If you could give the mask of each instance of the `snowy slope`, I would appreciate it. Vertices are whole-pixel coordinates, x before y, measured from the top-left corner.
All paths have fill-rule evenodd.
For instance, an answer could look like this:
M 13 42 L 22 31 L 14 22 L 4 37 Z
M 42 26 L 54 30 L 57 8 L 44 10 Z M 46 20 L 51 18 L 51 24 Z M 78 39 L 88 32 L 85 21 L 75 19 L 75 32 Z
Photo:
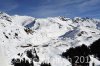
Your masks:
M 35 18 L 28 16 L 21 16 L 17 15 L 11 16 L 5 13 L 1 12 L 0 15 L 0 53 L 0 59 L 3 59 L 3 61 L 0 60 L 1 63 L 0 64 L 2 63 L 0 66 L 14 66 L 11 64 L 11 60 L 14 58 L 24 58 L 24 57 L 30 61 L 30 60 L 26 55 L 26 51 L 31 49 L 35 49 L 36 50 L 36 54 L 39 56 L 39 60 L 38 62 L 34 61 L 34 65 L 36 66 L 40 66 L 41 63 L 44 62 L 52 64 L 50 65 L 53 66 L 71 66 L 70 62 L 68 60 L 61 57 L 62 52 L 65 52 L 68 48 L 82 45 L 83 44 L 87 45 L 88 46 L 93 42 L 98 39 L 100 38 L 100 20 L 98 19 L 81 18 L 77 17 L 73 19 L 61 17 L 57 17 L 39 18 Z M 18 56 L 19 53 L 23 55 L 22 56 Z M 4 64 L 3 63 L 6 63 L 6 65 Z

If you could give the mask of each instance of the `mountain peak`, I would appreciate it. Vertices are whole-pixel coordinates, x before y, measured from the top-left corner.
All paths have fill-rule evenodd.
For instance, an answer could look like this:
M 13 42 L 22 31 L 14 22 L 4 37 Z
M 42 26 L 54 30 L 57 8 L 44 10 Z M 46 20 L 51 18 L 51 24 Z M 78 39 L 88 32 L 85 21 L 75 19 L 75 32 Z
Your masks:
M 82 19 L 84 18 L 78 17 L 77 17 L 73 19 L 64 17 L 60 17 L 42 18 L 36 18 L 36 19 L 32 17 L 26 16 L 11 16 L 5 13 L 1 12 L 0 13 L 0 49 L 1 54 L 2 56 L 3 54 L 4 62 L 10 64 L 11 64 L 12 61 L 12 64 L 19 62 L 20 60 L 24 62 L 24 61 L 28 61 L 34 63 L 34 65 L 38 66 L 42 65 L 40 63 L 46 62 L 51 63 L 48 65 L 57 66 L 71 66 L 68 60 L 62 57 L 61 58 L 61 54 L 70 48 L 73 47 L 81 46 L 83 44 L 89 46 L 96 40 L 100 38 L 100 20 Z M 13 22 L 8 22 L 11 21 Z M 55 61 L 60 61 L 58 62 Z M 0 62 L 2 62 L 1 60 Z M 6 64 L 5 66 L 7 66 Z M 1 59 L 1 56 L 0 57 Z M 10 62 L 7 62 L 8 61 Z
M 8 21 L 11 22 L 11 16 L 10 16 L 7 14 L 3 12 L 0 12 L 0 19 L 3 19 Z

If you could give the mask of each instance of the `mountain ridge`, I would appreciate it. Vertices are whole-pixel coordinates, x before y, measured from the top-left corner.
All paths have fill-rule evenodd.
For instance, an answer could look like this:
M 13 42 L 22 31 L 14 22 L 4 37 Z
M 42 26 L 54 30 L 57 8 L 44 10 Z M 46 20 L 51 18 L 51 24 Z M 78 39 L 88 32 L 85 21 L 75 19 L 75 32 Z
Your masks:
M 2 52 L 1 54 L 5 55 L 7 61 L 3 61 L 9 64 L 7 65 L 11 65 L 11 61 L 14 57 L 15 59 L 20 58 L 24 58 L 30 61 L 31 63 L 31 60 L 27 57 L 26 52 L 27 51 L 30 49 L 35 49 L 36 51 L 35 56 L 36 54 L 39 58 L 39 60 L 38 62 L 33 60 L 35 66 L 40 66 L 40 63 L 46 62 L 51 64 L 51 66 L 64 66 L 68 65 L 71 66 L 69 61 L 68 60 L 61 57 L 60 54 L 61 54 L 71 47 L 75 47 L 80 46 L 83 44 L 89 46 L 96 40 L 100 38 L 100 19 L 83 18 L 77 17 L 73 19 L 62 17 L 56 17 L 40 18 L 36 18 L 28 16 L 22 16 L 16 15 L 12 16 L 8 15 L 5 13 L 0 13 L 0 45 L 5 52 L 7 54 L 5 54 Z M 23 55 L 21 56 L 17 55 L 20 54 L 19 53 Z M 62 60 L 62 63 L 58 63 L 61 62 Z M 57 61 L 59 62 L 54 62 Z

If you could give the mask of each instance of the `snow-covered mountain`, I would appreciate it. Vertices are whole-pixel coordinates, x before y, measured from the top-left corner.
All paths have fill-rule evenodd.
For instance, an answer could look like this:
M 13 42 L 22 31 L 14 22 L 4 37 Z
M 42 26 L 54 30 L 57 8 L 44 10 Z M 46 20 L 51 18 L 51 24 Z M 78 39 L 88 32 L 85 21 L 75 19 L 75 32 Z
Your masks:
M 40 66 L 42 62 L 43 63 L 50 63 L 51 66 L 71 66 L 71 64 L 68 60 L 68 59 L 62 57 L 61 54 L 71 47 L 75 47 L 80 46 L 83 44 L 87 46 L 90 46 L 94 41 L 99 39 L 100 37 L 100 19 L 84 18 L 76 17 L 72 19 L 63 17 L 56 17 L 40 18 L 36 18 L 28 16 L 21 16 L 17 15 L 11 16 L 5 13 L 1 12 L 0 13 L 0 66 L 14 66 L 14 64 L 12 64 L 16 61 L 17 62 L 21 61 L 22 58 L 23 61 L 23 57 L 24 58 L 30 62 L 28 63 L 34 63 L 34 66 Z M 91 56 L 90 56 L 92 60 L 91 59 L 91 63 L 94 62 L 97 64 L 95 65 L 100 65 L 100 61 L 98 59 Z M 30 58 L 31 54 L 34 56 L 34 58 Z M 19 58 L 20 60 L 18 60 Z M 89 65 L 91 66 L 91 64 Z

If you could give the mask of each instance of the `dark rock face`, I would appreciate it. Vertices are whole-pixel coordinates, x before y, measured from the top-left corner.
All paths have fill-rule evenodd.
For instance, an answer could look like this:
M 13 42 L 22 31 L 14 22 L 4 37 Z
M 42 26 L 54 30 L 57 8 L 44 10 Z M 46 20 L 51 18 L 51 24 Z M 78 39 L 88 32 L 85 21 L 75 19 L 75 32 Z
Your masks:
M 15 58 L 17 59 L 13 58 L 11 62 L 13 64 L 11 65 L 18 66 L 34 66 L 34 62 L 39 62 L 39 58 L 37 54 L 35 49 L 31 49 L 26 51 L 25 50 L 26 55 L 30 60 L 30 64 L 28 59 L 27 61 L 25 58 L 20 59 L 22 58 Z M 18 52 L 18 56 L 22 57 L 21 56 L 23 55 L 19 53 Z
M 68 49 L 66 52 L 62 53 L 62 56 L 69 60 L 72 64 L 72 66 L 80 65 L 83 66 L 89 66 L 90 56 L 89 58 L 90 51 L 88 47 L 84 45 L 80 46 L 73 48 Z
M 23 59 L 12 59 L 12 64 L 15 66 L 34 66 L 33 62 L 29 63 L 29 61 L 27 59 L 26 61 L 24 57 Z
M 33 30 L 29 28 L 25 28 L 24 31 L 28 34 L 32 34 L 34 31 Z
M 100 59 L 100 39 L 98 40 L 94 42 L 93 41 L 93 45 L 92 43 L 90 47 L 91 51 L 91 55 L 94 55 L 95 59 L 97 57 L 99 61 Z
M 28 50 L 26 53 L 28 58 L 29 58 L 35 61 L 35 62 L 39 62 L 39 56 L 37 54 L 35 48 L 34 50 L 32 49 L 33 50 Z
M 73 48 L 71 48 L 67 50 L 65 50 L 67 51 L 62 53 L 62 57 L 63 57 L 69 60 L 72 64 L 72 66 L 77 66 L 78 65 L 85 66 L 89 66 L 90 59 L 89 55 L 95 55 L 93 56 L 99 60 L 100 60 L 100 59 L 100 39 L 94 42 L 88 47 L 84 45 Z
M 49 64 L 47 63 L 41 63 L 41 65 L 39 66 L 51 66 L 50 62 Z

